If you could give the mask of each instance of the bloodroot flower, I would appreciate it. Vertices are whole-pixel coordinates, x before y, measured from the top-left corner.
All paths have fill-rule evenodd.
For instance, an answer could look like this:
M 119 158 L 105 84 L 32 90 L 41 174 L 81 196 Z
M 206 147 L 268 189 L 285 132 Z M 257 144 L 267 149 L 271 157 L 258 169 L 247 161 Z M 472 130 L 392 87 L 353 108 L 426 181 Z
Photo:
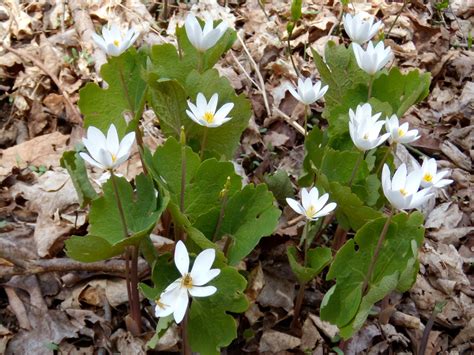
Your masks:
M 422 169 L 416 169 L 407 175 L 407 169 L 405 164 L 400 165 L 400 166 L 390 180 L 390 171 L 388 166 L 385 163 L 382 172 L 382 185 L 384 194 L 387 199 L 392 205 L 394 207 L 401 210 L 417 208 L 423 205 L 433 195 L 430 188 L 426 188 L 419 191 L 422 175 Z
M 326 204 L 329 198 L 329 194 L 327 193 L 319 197 L 319 193 L 317 188 L 313 187 L 310 191 L 304 188 L 301 191 L 301 203 L 293 199 L 287 198 L 286 200 L 289 206 L 296 212 L 304 216 L 308 219 L 314 221 L 321 217 L 326 216 L 336 208 L 337 204 L 333 203 Z
M 362 44 L 372 39 L 379 30 L 384 24 L 380 21 L 374 22 L 374 17 L 369 15 L 369 19 L 364 19 L 364 13 L 358 13 L 354 16 L 347 14 L 345 15 L 343 20 L 344 26 L 345 31 L 352 41 L 359 44 Z
M 420 138 L 418 134 L 418 130 L 414 129 L 412 130 L 408 130 L 409 126 L 408 122 L 406 122 L 401 125 L 400 126 L 398 118 L 395 114 L 386 119 L 385 123 L 386 131 L 391 134 L 389 139 L 391 143 L 400 143 L 405 144 L 410 143 Z
M 422 172 L 421 187 L 431 187 L 440 188 L 452 183 L 454 181 L 450 179 L 442 179 L 449 174 L 449 171 L 445 170 L 438 173 L 437 168 L 436 160 L 433 158 L 429 159 L 424 159 L 423 163 L 421 167 Z
M 324 96 L 328 89 L 328 86 L 321 87 L 321 83 L 322 82 L 318 81 L 313 85 L 310 78 L 307 78 L 303 81 L 300 77 L 298 80 L 298 84 L 297 88 L 291 87 L 289 89 L 290 93 L 299 101 L 306 105 L 310 105 L 312 104 Z
M 234 106 L 234 103 L 226 103 L 216 112 L 218 100 L 218 95 L 216 92 L 207 103 L 207 101 L 205 97 L 202 93 L 198 93 L 195 106 L 191 101 L 188 100 L 188 105 L 190 110 L 186 110 L 187 115 L 195 122 L 201 126 L 210 127 L 217 127 L 223 124 L 232 118 L 227 116 Z
M 121 30 L 115 23 L 111 25 L 105 26 L 102 29 L 102 36 L 100 36 L 95 33 L 92 34 L 93 39 L 98 46 L 105 52 L 110 56 L 118 56 L 128 49 L 135 42 L 139 35 L 139 33 L 133 28 L 126 31 Z
M 378 113 L 372 116 L 372 109 L 371 104 L 367 103 L 363 105 L 358 105 L 355 112 L 351 108 L 349 111 L 349 132 L 355 146 L 362 151 L 366 151 L 375 148 L 384 142 L 391 134 L 388 133 L 379 136 L 381 130 L 385 122 L 378 120 L 382 113 Z
M 96 127 L 90 126 L 87 131 L 87 137 L 83 139 L 83 143 L 87 149 L 88 153 L 83 152 L 79 153 L 82 158 L 90 164 L 104 170 L 113 170 L 127 160 L 130 155 L 131 148 L 135 140 L 135 133 L 133 132 L 128 133 L 121 141 L 119 141 L 118 134 L 115 126 L 112 124 L 108 130 L 107 137 Z
M 189 302 L 189 297 L 205 297 L 213 295 L 218 290 L 213 286 L 203 286 L 219 275 L 221 269 L 211 269 L 213 263 L 215 259 L 215 249 L 207 249 L 201 252 L 196 258 L 190 273 L 189 268 L 190 261 L 188 252 L 185 245 L 181 240 L 176 245 L 174 259 L 175 264 L 181 275 L 181 277 L 176 280 L 167 287 L 156 302 L 155 313 L 156 317 L 162 317 L 167 316 L 173 313 L 175 321 L 179 324 L 184 318 Z
M 389 61 L 392 58 L 393 54 L 390 47 L 385 48 L 383 42 L 380 42 L 374 47 L 372 42 L 369 42 L 365 51 L 363 49 L 359 44 L 355 43 L 352 44 L 354 53 L 358 66 L 363 70 L 370 75 L 373 75 L 385 66 Z
M 223 35 L 226 31 L 228 26 L 224 20 L 215 28 L 213 26 L 213 19 L 207 19 L 205 23 L 204 28 L 202 28 L 199 22 L 193 14 L 189 14 L 185 21 L 185 27 L 188 38 L 192 45 L 200 52 L 204 52 L 214 46 Z

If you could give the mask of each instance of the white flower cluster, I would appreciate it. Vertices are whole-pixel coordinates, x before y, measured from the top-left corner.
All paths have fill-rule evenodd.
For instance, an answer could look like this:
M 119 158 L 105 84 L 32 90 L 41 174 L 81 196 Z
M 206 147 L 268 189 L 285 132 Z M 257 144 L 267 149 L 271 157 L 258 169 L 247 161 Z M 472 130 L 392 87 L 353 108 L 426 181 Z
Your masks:
M 390 143 L 410 143 L 420 138 L 416 129 L 408 130 L 409 126 L 407 122 L 400 125 L 397 115 L 393 115 L 389 118 L 387 117 L 385 121 L 379 120 L 381 113 L 372 114 L 372 107 L 368 102 L 362 105 L 358 105 L 355 112 L 351 108 L 349 111 L 349 132 L 355 146 L 362 151 L 366 151 L 375 148 L 384 142 L 389 139 Z M 380 131 L 384 125 L 387 132 L 380 136 Z
M 440 188 L 449 184 L 453 181 L 448 179 L 443 179 L 448 173 L 448 171 L 443 171 L 437 172 L 437 166 L 435 158 L 425 159 L 422 166 L 416 166 L 412 172 L 408 173 L 406 165 L 402 164 L 396 171 L 391 180 L 389 167 L 385 164 L 382 173 L 382 185 L 385 196 L 392 205 L 394 207 L 401 210 L 417 208 L 423 205 L 429 198 L 433 196 L 434 188 Z

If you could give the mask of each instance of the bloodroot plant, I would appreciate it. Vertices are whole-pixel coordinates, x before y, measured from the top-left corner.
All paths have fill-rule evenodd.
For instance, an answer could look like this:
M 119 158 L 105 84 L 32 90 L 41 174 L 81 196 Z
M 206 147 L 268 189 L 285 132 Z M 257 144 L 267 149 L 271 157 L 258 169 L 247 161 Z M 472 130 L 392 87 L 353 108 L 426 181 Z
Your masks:
M 131 46 L 138 35 L 133 28 L 124 33 L 115 25 L 102 29 L 103 37 L 94 36 L 97 45 L 109 55 L 109 60 L 101 69 L 101 76 L 107 83 L 107 89 L 90 82 L 81 90 L 79 104 L 87 131 L 82 148 L 63 154 L 62 163 L 70 173 L 82 205 L 90 207 L 88 234 L 84 236 L 73 236 L 66 241 L 66 252 L 70 257 L 83 262 L 91 262 L 122 256 L 126 261 L 126 280 L 130 314 L 125 320 L 128 330 L 135 335 L 142 335 L 144 308 L 153 305 L 153 313 L 159 319 L 155 335 L 148 344 L 152 349 L 168 328 L 175 322 L 181 330 L 181 348 L 184 353 L 216 354 L 237 336 L 237 323 L 229 312 L 240 313 L 247 309 L 248 303 L 243 293 L 247 281 L 234 267 L 254 249 L 262 237 L 271 235 L 276 228 L 280 214 L 273 196 L 265 184 L 242 186 L 242 180 L 229 160 L 234 156 L 241 134 L 248 124 L 251 113 L 249 100 L 242 95 L 237 95 L 227 79 L 220 76 L 213 66 L 232 45 L 237 35 L 224 22 L 216 23 L 208 18 L 204 24 L 192 15 L 188 15 L 184 26 L 176 28 L 179 49 L 168 43 L 137 50 Z M 161 131 L 167 138 L 165 143 L 152 151 L 144 143 L 140 123 L 145 106 L 151 108 L 159 118 Z M 174 257 L 155 248 L 151 236 L 153 232 L 175 241 Z M 134 151 L 139 153 L 143 173 L 129 177 L 123 167 Z M 96 192 L 87 174 L 86 166 L 102 172 L 100 188 Z M 138 261 L 142 256 L 151 268 L 151 277 L 143 280 L 138 273 Z M 140 292 L 151 302 L 142 302 Z
M 64 153 L 62 164 L 69 172 L 83 207 L 89 207 L 87 236 L 72 236 L 66 242 L 66 252 L 70 257 L 85 263 L 119 257 L 126 259 L 126 281 L 130 312 L 125 323 L 134 336 L 142 334 L 145 307 L 158 318 L 155 335 L 147 344 L 153 349 L 169 327 L 180 327 L 182 353 L 218 354 L 237 337 L 237 322 L 233 316 L 248 309 L 248 301 L 244 293 L 247 281 L 235 266 L 253 251 L 263 237 L 269 236 L 276 230 L 281 212 L 266 183 L 244 185 L 231 162 L 251 116 L 250 102 L 243 94 L 237 95 L 227 78 L 220 76 L 214 65 L 236 40 L 236 33 L 224 21 L 202 20 L 190 14 L 183 25 L 176 29 L 177 47 L 168 43 L 137 49 L 132 47 L 139 33 L 133 29 L 122 31 L 115 24 L 102 30 L 103 37 L 94 36 L 97 45 L 109 55 L 109 60 L 101 69 L 101 76 L 107 84 L 107 89 L 90 82 L 81 90 L 79 103 L 87 134 L 78 150 Z M 382 23 L 347 13 L 344 20 L 345 31 L 354 42 L 348 46 L 329 42 L 322 55 L 313 49 L 313 58 L 321 80 L 302 79 L 295 66 L 297 86 L 290 89 L 291 94 L 305 106 L 305 154 L 302 173 L 298 181 L 302 198 L 285 200 L 302 224 L 301 238 L 287 249 L 287 256 L 299 286 L 291 328 L 299 328 L 306 286 L 328 266 L 325 276 L 330 286 L 321 304 L 320 317 L 338 327 L 340 338 L 348 339 L 363 326 L 374 305 L 393 291 L 406 292 L 414 283 L 418 270 L 418 250 L 424 238 L 423 215 L 417 210 L 441 188 L 451 183 L 445 171 L 438 172 L 435 160 L 426 158 L 421 165 L 394 164 L 393 153 L 400 144 L 410 144 L 421 136 L 401 121 L 407 109 L 423 100 L 429 92 L 430 74 L 414 70 L 404 73 L 392 63 L 393 53 L 388 45 L 371 41 L 382 28 Z M 153 150 L 144 143 L 141 121 L 145 107 L 153 110 L 159 120 L 159 128 L 167 140 Z M 306 124 L 313 105 L 317 100 L 324 100 L 323 118 L 328 122 L 324 129 Z M 138 154 L 143 172 L 135 176 L 128 176 L 124 167 L 132 154 Z M 155 247 L 151 238 L 152 232 L 173 241 L 167 252 Z M 293 1 L 290 34 L 301 17 L 301 2 Z M 86 171 L 86 166 L 102 173 L 100 188 L 95 189 Z M 143 256 L 152 271 L 147 279 L 138 274 L 138 261 Z

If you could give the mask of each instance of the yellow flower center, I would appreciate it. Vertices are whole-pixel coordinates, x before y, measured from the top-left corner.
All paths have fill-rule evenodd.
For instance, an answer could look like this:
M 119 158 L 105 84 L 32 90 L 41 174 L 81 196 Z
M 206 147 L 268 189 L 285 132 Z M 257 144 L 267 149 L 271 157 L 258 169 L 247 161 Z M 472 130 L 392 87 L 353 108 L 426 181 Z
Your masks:
M 117 156 L 113 154 L 111 154 L 112 163 L 113 161 L 114 163 L 117 159 Z
M 156 298 L 155 303 L 160 309 L 164 309 L 169 305 L 167 305 L 162 302 L 161 303 L 161 299 L 157 299 Z
M 120 43 L 120 41 L 118 40 L 114 40 L 113 43 L 116 47 L 119 47 Z
M 399 137 L 403 137 L 405 134 L 406 133 L 403 129 L 399 128 L 398 131 L 398 135 Z
M 423 180 L 427 182 L 431 182 L 433 180 L 433 176 L 429 173 L 427 173 L 423 176 Z
M 307 217 L 309 218 L 313 218 L 312 217 L 316 212 L 316 210 L 314 206 L 312 205 L 310 205 L 306 210 L 305 212 Z
M 363 139 L 366 140 L 368 139 L 368 134 L 366 134 L 368 133 L 364 134 Z
M 203 117 L 206 122 L 211 123 L 214 121 L 214 114 L 210 112 L 205 112 Z
M 405 196 L 409 193 L 403 188 L 399 190 L 402 195 Z
M 188 288 L 188 289 L 193 287 L 192 278 L 190 274 L 188 272 L 182 279 L 181 283 L 183 287 Z

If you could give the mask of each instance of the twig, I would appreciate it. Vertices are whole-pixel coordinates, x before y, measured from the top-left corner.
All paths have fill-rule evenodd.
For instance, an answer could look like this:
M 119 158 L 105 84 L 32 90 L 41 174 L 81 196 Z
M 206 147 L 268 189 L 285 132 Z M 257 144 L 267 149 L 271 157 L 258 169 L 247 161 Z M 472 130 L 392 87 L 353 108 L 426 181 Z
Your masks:
M 441 312 L 444 307 L 446 303 L 446 301 L 442 302 L 437 302 L 429 319 L 428 320 L 421 339 L 419 348 L 418 355 L 424 355 L 426 351 L 427 344 L 429 339 L 429 335 L 434 324 L 437 315 Z
M 56 272 L 67 273 L 73 271 L 102 272 L 100 273 L 112 274 L 122 276 L 125 274 L 126 266 L 124 260 L 115 259 L 104 261 L 88 263 L 84 263 L 67 258 L 62 258 L 22 261 L 24 267 L 18 266 L 17 260 L 11 258 L 3 257 L 17 265 L 14 267 L 0 267 L 0 277 L 10 277 L 16 275 L 27 275 L 44 273 L 49 272 Z M 147 264 L 143 259 L 139 259 L 138 270 L 140 276 L 147 274 L 150 270 Z
M 272 112 L 270 108 L 265 87 L 265 82 L 257 64 L 251 55 L 245 43 L 242 39 L 238 33 L 236 33 L 238 39 L 242 45 L 242 46 L 250 61 L 253 66 L 259 82 L 260 84 L 260 91 L 263 97 L 264 103 L 267 113 L 267 114 L 270 118 L 272 116 Z
M 276 107 L 277 106 L 273 106 L 273 110 L 278 114 L 280 115 L 291 125 L 301 134 L 304 136 L 305 134 L 304 128 L 294 120 Z
M 409 1 L 410 0 L 404 0 L 402 7 L 401 7 L 396 16 L 389 29 L 385 38 L 388 39 L 391 33 L 391 32 L 399 18 L 401 14 L 404 10 Z
M 45 67 L 42 62 L 28 54 L 20 51 L 16 49 L 10 47 L 4 43 L 1 43 L 4 49 L 11 52 L 17 56 L 23 61 L 28 61 L 33 63 L 37 67 L 50 77 L 58 88 L 59 91 L 63 97 L 69 110 L 72 115 L 69 119 L 71 123 L 78 124 L 82 124 L 82 119 L 81 115 L 76 107 L 72 102 L 68 93 L 64 89 L 62 84 L 59 80 L 57 76 Z

